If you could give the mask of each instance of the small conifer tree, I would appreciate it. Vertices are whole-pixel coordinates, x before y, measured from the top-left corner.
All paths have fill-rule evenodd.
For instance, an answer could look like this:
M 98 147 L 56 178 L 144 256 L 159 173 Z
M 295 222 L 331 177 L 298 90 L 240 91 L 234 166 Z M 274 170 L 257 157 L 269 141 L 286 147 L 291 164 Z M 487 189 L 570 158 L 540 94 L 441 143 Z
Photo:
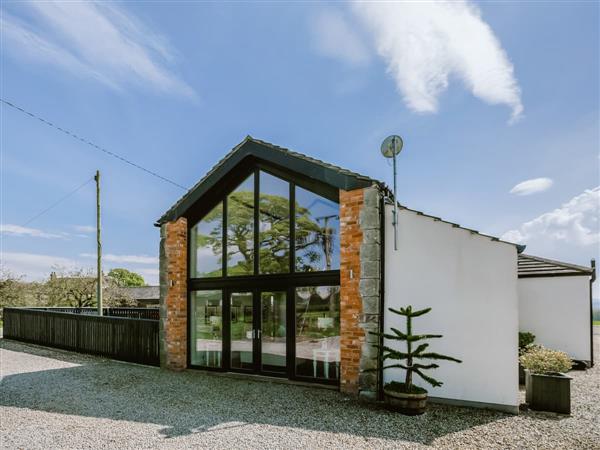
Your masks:
M 380 370 L 392 368 L 400 368 L 406 370 L 405 382 L 402 391 L 407 393 L 411 393 L 415 391 L 413 387 L 413 374 L 417 374 L 424 380 L 431 385 L 435 387 L 440 387 L 443 383 L 424 373 L 423 370 L 435 369 L 440 366 L 435 363 L 424 364 L 414 360 L 445 360 L 459 363 L 463 362 L 455 358 L 428 351 L 429 343 L 418 343 L 428 339 L 443 337 L 440 335 L 426 334 L 414 335 L 412 329 L 412 319 L 423 315 L 431 311 L 431 307 L 413 312 L 412 305 L 398 310 L 389 307 L 389 311 L 402 316 L 406 317 L 406 334 L 395 328 L 391 328 L 393 334 L 372 332 L 370 333 L 390 340 L 406 342 L 406 352 L 396 350 L 385 345 L 375 345 L 380 351 Z M 405 363 L 396 363 L 385 366 L 386 360 L 397 361 L 405 361 Z

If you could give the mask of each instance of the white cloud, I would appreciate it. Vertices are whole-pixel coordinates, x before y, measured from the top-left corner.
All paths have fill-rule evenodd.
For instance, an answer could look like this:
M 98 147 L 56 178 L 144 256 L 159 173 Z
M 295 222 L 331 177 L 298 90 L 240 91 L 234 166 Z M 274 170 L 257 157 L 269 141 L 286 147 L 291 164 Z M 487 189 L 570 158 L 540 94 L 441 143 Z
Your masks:
M 20 252 L 2 252 L 0 255 L 1 264 L 7 268 L 17 276 L 24 275 L 26 279 L 39 281 L 48 278 L 53 269 L 59 267 L 69 270 L 75 269 L 78 265 L 76 261 L 68 258 L 50 255 L 26 253 Z
M 488 24 L 482 18 L 479 9 L 467 0 L 452 1 L 416 2 L 353 2 L 352 9 L 356 16 L 372 33 L 378 53 L 385 61 L 399 91 L 410 109 L 420 113 L 433 113 L 438 111 L 438 97 L 447 88 L 450 77 L 455 76 L 461 79 L 475 96 L 488 103 L 508 105 L 512 109 L 511 122 L 522 116 L 523 107 L 520 96 L 520 89 L 514 75 L 513 67 L 499 41 Z
M 123 263 L 146 264 L 154 264 L 158 265 L 158 258 L 156 257 L 144 255 L 118 255 L 109 253 L 102 255 L 103 261 L 117 263 Z M 88 253 L 83 253 L 79 256 L 87 258 L 96 258 L 96 254 Z
M 57 65 L 79 76 L 88 76 L 119 90 L 125 85 L 136 85 L 149 86 L 159 91 L 191 97 L 197 96 L 192 88 L 178 78 L 167 66 L 176 59 L 176 55 L 168 45 L 166 39 L 154 33 L 131 14 L 113 4 L 90 2 L 27 2 L 19 5 L 26 5 L 26 11 L 33 15 L 36 20 L 26 24 L 3 11 L 2 32 L 7 47 L 15 56 L 23 56 L 45 63 Z
M 507 231 L 502 238 L 508 241 L 536 245 L 540 245 L 540 241 L 547 246 L 556 243 L 561 243 L 574 246 L 585 246 L 598 245 L 600 241 L 600 225 L 598 221 L 600 214 L 600 186 L 593 189 L 585 191 L 553 211 L 545 213 L 534 219 L 523 224 L 517 229 Z
M 332 57 L 339 59 L 353 65 L 362 65 L 368 62 L 370 58 L 369 51 L 360 35 L 356 31 L 355 27 L 351 26 L 340 13 L 335 13 L 331 11 L 322 11 L 313 18 L 311 25 L 313 38 L 313 44 L 317 52 L 325 56 Z
M 553 184 L 553 180 L 549 178 L 537 178 L 524 181 L 519 183 L 512 188 L 509 193 L 513 194 L 523 196 L 542 192 L 548 190 Z
M 2 36 L 4 42 L 3 49 L 11 53 L 18 58 L 23 58 L 32 61 L 57 65 L 70 72 L 78 76 L 92 78 L 114 89 L 120 88 L 111 80 L 90 66 L 81 61 L 71 53 L 50 42 L 28 27 L 22 22 L 3 11 L 0 20 L 0 25 Z
M 0 224 L 0 234 L 12 236 L 45 238 L 50 239 L 64 239 L 69 235 L 66 233 L 62 233 L 58 234 L 54 233 L 49 233 L 38 229 L 25 227 L 19 225 L 9 224 Z
M 96 227 L 95 226 L 83 225 L 74 225 L 73 228 L 74 229 L 78 232 L 83 233 L 92 233 L 96 231 Z

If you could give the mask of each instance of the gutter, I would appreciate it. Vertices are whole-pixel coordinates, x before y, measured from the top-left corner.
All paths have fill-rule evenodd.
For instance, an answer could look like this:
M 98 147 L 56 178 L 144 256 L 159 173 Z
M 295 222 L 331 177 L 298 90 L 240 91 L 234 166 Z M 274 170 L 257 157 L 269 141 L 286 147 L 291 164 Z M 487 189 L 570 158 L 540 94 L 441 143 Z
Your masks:
M 596 279 L 596 263 L 595 259 L 591 259 L 591 263 L 592 273 L 590 278 L 589 291 L 590 313 L 590 367 L 594 367 L 594 341 L 593 337 L 594 333 L 593 314 L 593 301 L 592 290 L 593 284 Z
M 384 342 L 383 333 L 385 329 L 384 327 L 385 305 L 385 207 L 386 203 L 385 198 L 385 192 L 380 188 L 380 197 L 379 201 L 380 205 L 380 290 L 379 309 L 380 313 L 379 318 L 379 342 L 378 363 L 377 398 L 378 402 L 384 400 L 383 376 L 381 356 Z

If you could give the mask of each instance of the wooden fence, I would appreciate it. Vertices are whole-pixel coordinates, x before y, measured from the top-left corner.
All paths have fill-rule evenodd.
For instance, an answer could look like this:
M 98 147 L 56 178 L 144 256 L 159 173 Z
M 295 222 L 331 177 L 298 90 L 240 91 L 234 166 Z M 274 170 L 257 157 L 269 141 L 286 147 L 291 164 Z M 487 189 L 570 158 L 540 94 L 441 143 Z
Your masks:
M 103 310 L 103 315 L 107 316 L 154 320 L 159 320 L 159 308 L 131 307 L 105 307 Z M 72 313 L 90 315 L 97 315 L 97 308 L 93 307 L 32 307 L 27 309 L 29 309 Z
M 13 308 L 5 307 L 3 337 L 10 339 L 84 353 L 102 356 L 109 358 L 149 365 L 159 366 L 159 320 L 107 316 L 100 316 L 83 313 L 64 312 L 42 308 Z

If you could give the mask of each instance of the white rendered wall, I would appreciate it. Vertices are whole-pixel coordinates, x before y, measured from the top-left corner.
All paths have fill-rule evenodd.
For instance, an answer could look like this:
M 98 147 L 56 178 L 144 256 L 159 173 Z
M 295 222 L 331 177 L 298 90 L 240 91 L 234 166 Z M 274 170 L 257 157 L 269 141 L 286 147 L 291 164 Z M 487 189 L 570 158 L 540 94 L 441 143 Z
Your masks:
M 589 276 L 562 276 L 556 277 L 522 278 L 518 280 L 519 302 L 519 331 L 530 331 L 536 336 L 536 342 L 550 348 L 566 352 L 572 359 L 590 361 L 590 319 Z
M 443 338 L 430 340 L 430 350 L 462 359 L 462 364 L 439 360 L 440 368 L 428 372 L 435 378 L 443 382 L 443 386 L 434 388 L 415 375 L 416 384 L 426 388 L 430 396 L 464 402 L 478 402 L 506 407 L 514 411 L 519 405 L 518 376 L 518 304 L 517 281 L 517 251 L 515 246 L 498 242 L 446 223 L 405 210 L 399 210 L 398 251 L 393 248 L 392 206 L 387 206 L 386 212 L 385 255 L 385 309 L 384 324 L 387 332 L 391 326 L 405 330 L 404 318 L 387 311 L 389 307 L 397 308 L 409 305 L 416 309 L 432 307 L 432 311 L 426 315 L 413 319 L 413 332 L 420 333 L 443 334 Z M 400 369 L 389 369 L 384 372 L 384 381 L 403 381 L 404 371 Z

